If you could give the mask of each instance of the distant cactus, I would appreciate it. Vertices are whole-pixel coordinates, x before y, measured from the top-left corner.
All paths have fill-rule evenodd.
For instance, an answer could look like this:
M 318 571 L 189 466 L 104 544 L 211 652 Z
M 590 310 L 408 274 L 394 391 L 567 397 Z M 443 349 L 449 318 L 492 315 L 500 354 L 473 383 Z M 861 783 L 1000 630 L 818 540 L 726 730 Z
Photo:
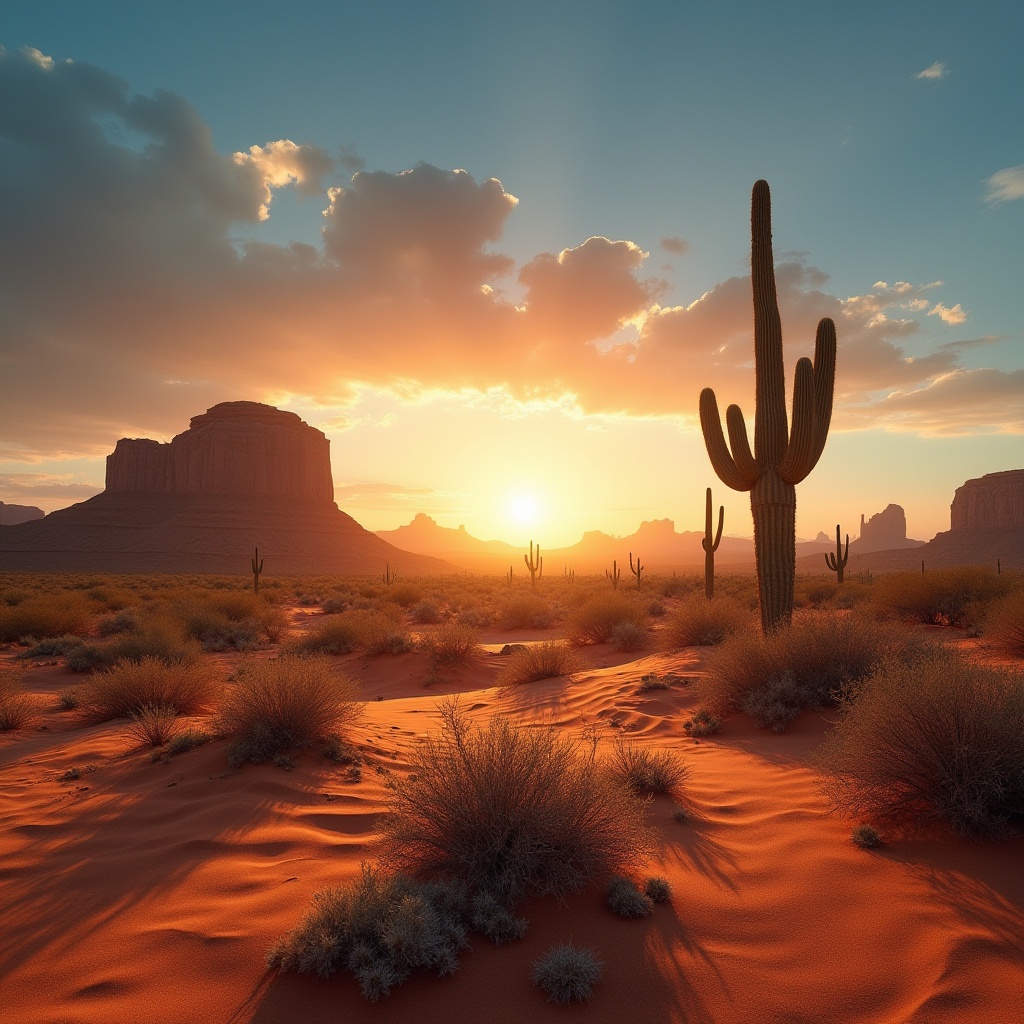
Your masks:
M 817 464 L 826 442 L 832 412 L 836 353 L 835 324 L 825 317 L 818 324 L 813 361 L 802 357 L 796 364 L 791 433 L 787 422 L 781 324 L 778 308 L 772 252 L 770 191 L 763 179 L 753 186 L 751 213 L 751 269 L 754 315 L 756 389 L 754 447 L 752 454 L 742 413 L 738 406 L 730 405 L 726 417 L 730 444 L 725 440 L 714 390 L 705 387 L 700 396 L 700 420 L 709 457 L 720 479 L 735 490 L 750 491 L 762 627 L 765 634 L 792 621 L 795 570 L 795 487 Z
M 641 585 L 641 578 L 642 568 L 639 556 L 637 557 L 636 568 L 633 565 L 632 555 L 630 551 L 629 556 L 630 566 L 632 573 L 637 577 L 637 588 L 640 589 Z
M 510 588 L 512 586 L 513 572 L 513 567 L 510 565 L 508 572 L 505 577 L 506 583 Z
M 717 533 L 712 542 L 712 491 L 709 486 L 706 490 L 706 514 L 705 535 L 702 539 L 702 546 L 705 552 L 705 593 L 707 601 L 712 599 L 714 590 L 714 554 L 718 549 L 721 539 L 724 522 L 724 506 L 720 506 Z
M 385 573 L 381 577 L 382 581 L 388 586 L 392 585 L 397 578 L 397 574 L 391 572 L 389 563 L 386 563 Z
M 605 569 L 605 575 L 611 582 L 614 590 L 616 590 L 621 577 L 621 572 L 617 567 L 617 561 L 613 560 L 613 567 L 611 571 Z
M 849 534 L 846 535 L 846 540 L 845 553 L 840 540 L 840 525 L 837 523 L 836 532 L 836 553 L 826 553 L 824 556 L 826 564 L 832 572 L 836 572 L 838 584 L 843 584 L 844 570 L 848 562 L 849 550 Z
M 540 544 L 537 545 L 536 556 L 536 560 L 534 559 L 533 542 L 531 538 L 530 545 L 530 552 L 529 557 L 524 554 L 524 561 L 530 573 L 531 579 L 531 587 L 535 588 L 538 571 L 542 566 L 542 560 L 540 556 Z
M 259 558 L 257 545 L 254 556 L 251 560 L 251 568 L 254 579 L 253 578 L 254 593 L 258 595 L 259 589 L 259 578 L 263 570 L 263 560 Z

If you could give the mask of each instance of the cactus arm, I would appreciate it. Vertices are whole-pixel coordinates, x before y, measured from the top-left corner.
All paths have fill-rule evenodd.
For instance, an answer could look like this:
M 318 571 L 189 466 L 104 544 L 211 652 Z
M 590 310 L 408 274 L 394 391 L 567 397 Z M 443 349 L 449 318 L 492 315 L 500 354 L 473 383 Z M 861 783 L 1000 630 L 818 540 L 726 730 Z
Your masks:
M 705 535 L 701 540 L 703 551 L 708 552 L 711 541 L 712 523 L 712 492 L 709 486 L 706 491 L 705 528 Z
M 837 571 L 837 567 L 835 563 L 835 556 L 830 552 L 824 555 L 825 562 L 828 568 L 833 572 Z
M 720 506 L 718 523 L 716 535 L 712 548 L 713 551 L 717 551 L 721 540 L 724 523 L 724 506 Z
M 727 430 L 734 464 L 742 477 L 752 483 L 760 477 L 760 470 L 750 448 L 746 427 L 742 412 L 738 405 L 733 404 L 728 407 L 726 414 Z
M 842 564 L 845 568 L 848 562 L 849 552 L 849 534 L 846 534 L 845 541 L 845 549 L 842 558 Z
M 726 486 L 739 491 L 747 491 L 753 486 L 754 480 L 749 480 L 741 473 L 728 449 L 722 428 L 716 399 L 713 389 L 707 387 L 701 392 L 699 407 L 701 425 L 709 458 L 716 473 Z
M 837 343 L 834 321 L 829 318 L 822 318 L 818 325 L 815 344 L 814 367 L 817 440 L 816 438 L 814 464 L 818 461 L 826 443 L 833 409 Z
M 817 438 L 814 373 L 810 359 L 802 358 L 797 363 L 794 383 L 791 439 L 785 456 L 778 468 L 779 477 L 788 483 L 795 484 L 803 480 L 814 467 Z

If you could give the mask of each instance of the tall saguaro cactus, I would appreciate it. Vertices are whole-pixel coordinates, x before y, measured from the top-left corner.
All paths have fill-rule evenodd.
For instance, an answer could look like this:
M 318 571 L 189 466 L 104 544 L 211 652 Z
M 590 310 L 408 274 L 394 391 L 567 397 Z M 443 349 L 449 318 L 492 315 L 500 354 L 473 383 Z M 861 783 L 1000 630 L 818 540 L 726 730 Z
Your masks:
M 836 551 L 834 554 L 830 552 L 824 555 L 826 564 L 829 569 L 837 574 L 837 583 L 842 584 L 844 576 L 844 570 L 848 562 L 849 550 L 849 534 L 846 535 L 846 541 L 845 554 L 841 541 L 840 525 L 837 523 L 836 532 Z
M 535 589 L 538 570 L 542 570 L 543 561 L 540 555 L 540 544 L 537 545 L 536 554 L 536 561 L 535 559 L 532 538 L 530 541 L 530 553 L 528 558 L 524 553 L 523 558 L 531 578 L 531 587 Z
M 705 535 L 702 539 L 702 546 L 705 552 L 705 591 L 706 599 L 710 601 L 713 597 L 714 585 L 714 554 L 718 549 L 721 539 L 724 522 L 724 506 L 720 506 L 717 533 L 712 541 L 712 491 L 709 486 L 706 490 L 706 516 Z
M 263 559 L 259 558 L 257 545 L 254 556 L 251 560 L 251 568 L 254 579 L 253 578 L 254 593 L 258 595 L 259 589 L 259 578 L 263 570 Z
M 751 209 L 751 269 L 754 315 L 755 379 L 755 412 L 754 449 L 751 453 L 743 414 L 737 405 L 729 406 L 726 415 L 729 443 L 725 440 L 714 390 L 705 387 L 700 396 L 700 420 L 709 457 L 718 476 L 729 488 L 750 491 L 762 626 L 765 633 L 791 621 L 795 570 L 795 485 L 807 477 L 819 460 L 827 438 L 832 410 L 835 374 L 836 338 L 834 321 L 824 317 L 817 326 L 814 361 L 801 357 L 796 366 L 792 411 L 792 430 L 787 421 L 781 323 L 778 307 L 772 251 L 770 191 L 767 182 L 760 180 L 753 187 Z
M 633 565 L 632 555 L 630 551 L 629 555 L 630 567 L 633 574 L 637 579 L 637 589 L 639 590 L 641 586 L 641 576 L 643 569 L 640 559 L 639 554 L 638 555 L 635 569 Z

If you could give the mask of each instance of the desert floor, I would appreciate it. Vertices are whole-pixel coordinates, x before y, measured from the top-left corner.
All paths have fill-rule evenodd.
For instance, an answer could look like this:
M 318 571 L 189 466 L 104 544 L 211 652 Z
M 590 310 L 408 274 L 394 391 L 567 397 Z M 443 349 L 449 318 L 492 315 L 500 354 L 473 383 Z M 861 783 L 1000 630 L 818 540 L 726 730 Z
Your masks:
M 759 729 L 743 715 L 730 718 L 721 734 L 699 740 L 686 737 L 681 723 L 696 705 L 692 684 L 707 655 L 698 647 L 673 655 L 625 655 L 601 645 L 584 650 L 588 668 L 572 680 L 552 679 L 505 693 L 493 681 L 502 657 L 487 648 L 470 663 L 437 679 L 423 653 L 335 659 L 361 681 L 367 715 L 351 736 L 365 758 L 360 781 L 350 781 L 349 769 L 307 754 L 291 772 L 272 766 L 228 767 L 223 739 L 161 763 L 130 744 L 122 721 L 85 726 L 57 707 L 56 694 L 81 678 L 54 664 L 29 665 L 25 679 L 42 712 L 33 727 L 0 735 L 0 1017 L 11 1024 L 129 1024 L 133 1022 L 508 1022 L 561 1020 L 752 1024 L 927 1022 L 1011 1024 L 1024 1018 L 1024 839 L 976 844 L 947 834 L 891 840 L 874 851 L 850 843 L 851 822 L 830 814 L 806 758 L 829 729 L 828 714 L 805 713 L 782 735 Z M 691 769 L 681 801 L 655 796 L 648 813 L 661 838 L 659 856 L 643 870 L 670 880 L 674 899 L 643 920 L 614 917 L 597 887 L 562 900 L 536 900 L 522 909 L 530 923 L 526 939 L 498 948 L 476 935 L 454 976 L 418 975 L 376 1005 L 364 1000 L 350 974 L 323 979 L 266 970 L 265 953 L 276 938 L 296 924 L 316 891 L 354 876 L 372 858 L 388 772 L 402 772 L 411 744 L 437 725 L 436 702 L 457 691 L 475 716 L 510 715 L 577 733 L 596 723 L 642 744 L 677 749 Z M 567 940 L 597 949 L 606 970 L 589 1005 L 551 1005 L 530 980 L 530 964 L 554 944 Z M 491 629 L 481 639 L 490 645 L 548 636 L 544 631 L 504 633 Z M 637 694 L 642 675 L 675 676 L 671 689 Z M 686 823 L 672 817 L 680 802 L 690 814 Z M 218 654 L 226 672 L 240 655 Z M 296 630 L 310 613 L 291 609 Z M 0 664 L 15 660 L 16 649 L 5 649 Z

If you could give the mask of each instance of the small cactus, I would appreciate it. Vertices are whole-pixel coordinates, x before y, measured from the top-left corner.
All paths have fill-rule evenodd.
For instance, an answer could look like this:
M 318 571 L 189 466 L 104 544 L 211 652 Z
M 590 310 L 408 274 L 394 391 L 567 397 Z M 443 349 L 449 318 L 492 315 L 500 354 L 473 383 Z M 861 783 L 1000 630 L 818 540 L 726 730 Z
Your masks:
M 709 486 L 706 490 L 706 515 L 705 536 L 702 540 L 702 546 L 705 552 L 705 594 L 707 600 L 712 600 L 714 587 L 714 554 L 718 549 L 721 539 L 724 522 L 724 506 L 720 506 L 717 533 L 712 541 L 712 491 Z
M 617 561 L 613 559 L 613 567 L 610 572 L 606 568 L 605 573 L 606 577 L 611 581 L 613 590 L 616 590 L 621 577 L 621 572 L 617 567 Z
M 845 553 L 840 540 L 840 525 L 837 523 L 836 532 L 836 551 L 834 554 L 830 552 L 824 555 L 825 561 L 829 569 L 837 574 L 837 583 L 842 585 L 844 576 L 844 570 L 848 562 L 849 550 L 849 534 L 846 535 Z
M 259 589 L 259 578 L 262 573 L 264 564 L 263 560 L 258 557 L 258 545 L 255 549 L 254 557 L 251 560 L 251 569 L 254 579 L 253 578 L 254 593 L 258 595 Z
M 530 552 L 529 556 L 523 554 L 524 562 L 530 573 L 531 581 L 531 587 L 535 589 L 538 570 L 542 570 L 542 559 L 540 555 L 540 544 L 537 545 L 535 560 L 532 538 L 530 541 Z
M 638 554 L 635 569 L 633 563 L 632 554 L 630 551 L 629 557 L 631 572 L 637 577 L 637 589 L 639 590 L 641 586 L 641 575 L 643 567 L 642 567 L 640 559 Z
M 385 573 L 381 577 L 382 581 L 388 586 L 392 585 L 397 578 L 397 574 L 392 572 L 390 569 L 390 565 L 389 561 L 386 565 Z

